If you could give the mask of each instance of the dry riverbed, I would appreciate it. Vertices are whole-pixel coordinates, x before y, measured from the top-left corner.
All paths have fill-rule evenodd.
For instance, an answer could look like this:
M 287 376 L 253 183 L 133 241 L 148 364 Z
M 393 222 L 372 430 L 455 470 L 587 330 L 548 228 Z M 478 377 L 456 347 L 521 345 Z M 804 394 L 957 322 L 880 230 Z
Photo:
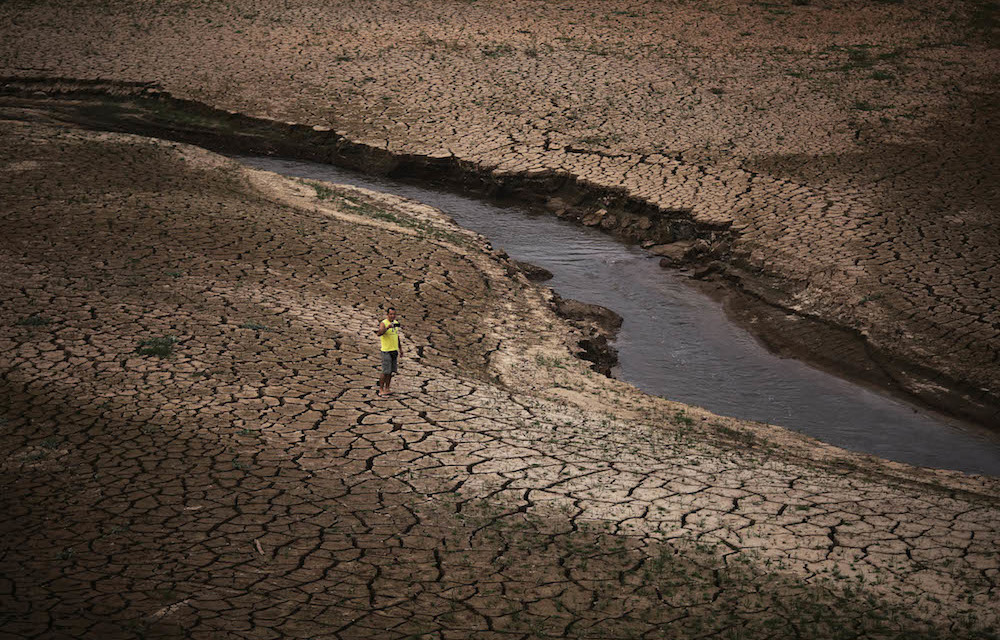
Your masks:
M 740 315 L 784 342 L 783 347 L 889 387 L 898 386 L 934 404 L 995 426 L 1000 405 L 1000 258 L 996 79 L 1000 63 L 996 4 L 974 0 L 740 2 L 735 0 L 656 2 L 432 1 L 288 2 L 41 2 L 14 0 L 0 4 L 0 74 L 18 78 L 80 78 L 155 83 L 173 95 L 229 110 L 339 132 L 351 140 L 394 153 L 455 161 L 500 175 L 545 181 L 560 175 L 599 190 L 619 190 L 661 211 L 678 212 L 702 226 L 727 230 L 735 240 L 703 247 L 693 258 L 726 266 L 726 282 L 799 318 L 809 317 L 868 344 L 862 349 L 836 338 L 831 344 L 780 324 L 785 314 Z M 592 202 L 582 218 L 634 238 L 645 233 L 644 221 Z
M 997 633 L 1000 527 L 1000 485 L 996 480 L 914 468 L 847 453 L 776 428 L 729 419 L 653 397 L 594 373 L 574 355 L 576 337 L 551 310 L 546 290 L 526 280 L 508 261 L 428 207 L 353 188 L 291 180 L 250 170 L 194 146 L 6 119 L 0 122 L 0 221 L 6 231 L 0 245 L 0 469 L 4 490 L 0 499 L 0 626 L 7 637 L 299 637 L 303 638 L 682 637 L 992 637 Z M 407 351 L 392 399 L 377 398 L 374 325 L 386 301 L 400 309 Z

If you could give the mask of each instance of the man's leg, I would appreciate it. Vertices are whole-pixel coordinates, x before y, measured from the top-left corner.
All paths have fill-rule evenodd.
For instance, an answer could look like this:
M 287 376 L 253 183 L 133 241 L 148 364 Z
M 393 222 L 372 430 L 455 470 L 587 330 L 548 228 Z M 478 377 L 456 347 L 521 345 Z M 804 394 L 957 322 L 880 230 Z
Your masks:
M 397 371 L 397 364 L 398 352 L 393 351 L 383 353 L 383 368 L 385 380 L 383 395 L 391 395 L 390 387 L 393 374 Z

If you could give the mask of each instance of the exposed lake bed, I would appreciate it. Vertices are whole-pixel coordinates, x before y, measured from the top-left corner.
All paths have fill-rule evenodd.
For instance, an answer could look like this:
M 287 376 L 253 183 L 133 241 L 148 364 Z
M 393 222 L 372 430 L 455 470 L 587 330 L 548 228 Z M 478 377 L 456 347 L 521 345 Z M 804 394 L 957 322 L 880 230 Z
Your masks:
M 243 163 L 290 176 L 351 184 L 403 196 L 437 207 L 463 226 L 482 234 L 513 258 L 546 269 L 554 275 L 544 283 L 561 295 L 606 307 L 625 318 L 614 344 L 620 358 L 613 374 L 650 393 L 705 407 L 718 413 L 785 426 L 842 447 L 918 465 L 1000 475 L 1000 437 L 995 432 L 939 415 L 768 351 L 753 336 L 727 320 L 719 303 L 700 293 L 686 276 L 660 268 L 657 259 L 640 248 L 625 246 L 600 231 L 514 206 L 500 206 L 458 194 L 355 173 L 327 165 L 285 159 L 236 156 Z
M 434 209 L 389 194 L 257 171 L 193 146 L 136 136 L 17 121 L 6 114 L 0 135 L 10 157 L 0 195 L 6 232 L 0 251 L 9 274 L 1 283 L 0 360 L 6 363 L 0 412 L 7 527 L 3 569 L 11 585 L 5 631 L 34 638 L 54 630 L 79 638 L 211 636 L 251 628 L 256 635 L 386 637 L 402 629 L 453 634 L 626 638 L 660 633 L 726 637 L 735 623 L 746 636 L 981 637 L 995 626 L 998 479 L 915 467 L 846 451 L 784 429 L 722 416 L 657 397 L 593 372 L 573 355 L 577 337 L 553 311 L 545 289 L 527 282 L 508 258 Z M 378 347 L 371 330 L 389 298 L 405 320 L 406 355 L 389 399 L 373 391 Z M 586 243 L 571 264 L 627 266 L 628 259 L 597 260 Z

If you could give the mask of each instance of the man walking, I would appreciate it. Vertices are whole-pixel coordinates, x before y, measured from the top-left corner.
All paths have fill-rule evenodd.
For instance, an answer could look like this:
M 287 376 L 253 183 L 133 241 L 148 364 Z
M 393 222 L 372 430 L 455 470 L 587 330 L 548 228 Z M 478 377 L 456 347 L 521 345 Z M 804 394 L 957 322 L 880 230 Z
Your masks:
M 399 330 L 400 323 L 396 319 L 396 311 L 393 307 L 389 307 L 386 312 L 386 318 L 381 321 L 375 332 L 381 338 L 381 348 L 382 366 L 378 394 L 383 397 L 391 394 L 390 387 L 392 376 L 398 369 L 398 359 L 401 353 Z

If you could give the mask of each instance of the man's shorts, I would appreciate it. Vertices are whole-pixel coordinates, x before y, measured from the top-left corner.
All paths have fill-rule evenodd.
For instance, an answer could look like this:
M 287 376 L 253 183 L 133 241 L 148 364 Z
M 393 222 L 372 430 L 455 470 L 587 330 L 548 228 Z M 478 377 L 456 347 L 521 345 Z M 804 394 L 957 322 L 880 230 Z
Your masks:
M 398 351 L 381 351 L 382 359 L 382 373 L 387 375 L 397 373 L 398 355 Z

